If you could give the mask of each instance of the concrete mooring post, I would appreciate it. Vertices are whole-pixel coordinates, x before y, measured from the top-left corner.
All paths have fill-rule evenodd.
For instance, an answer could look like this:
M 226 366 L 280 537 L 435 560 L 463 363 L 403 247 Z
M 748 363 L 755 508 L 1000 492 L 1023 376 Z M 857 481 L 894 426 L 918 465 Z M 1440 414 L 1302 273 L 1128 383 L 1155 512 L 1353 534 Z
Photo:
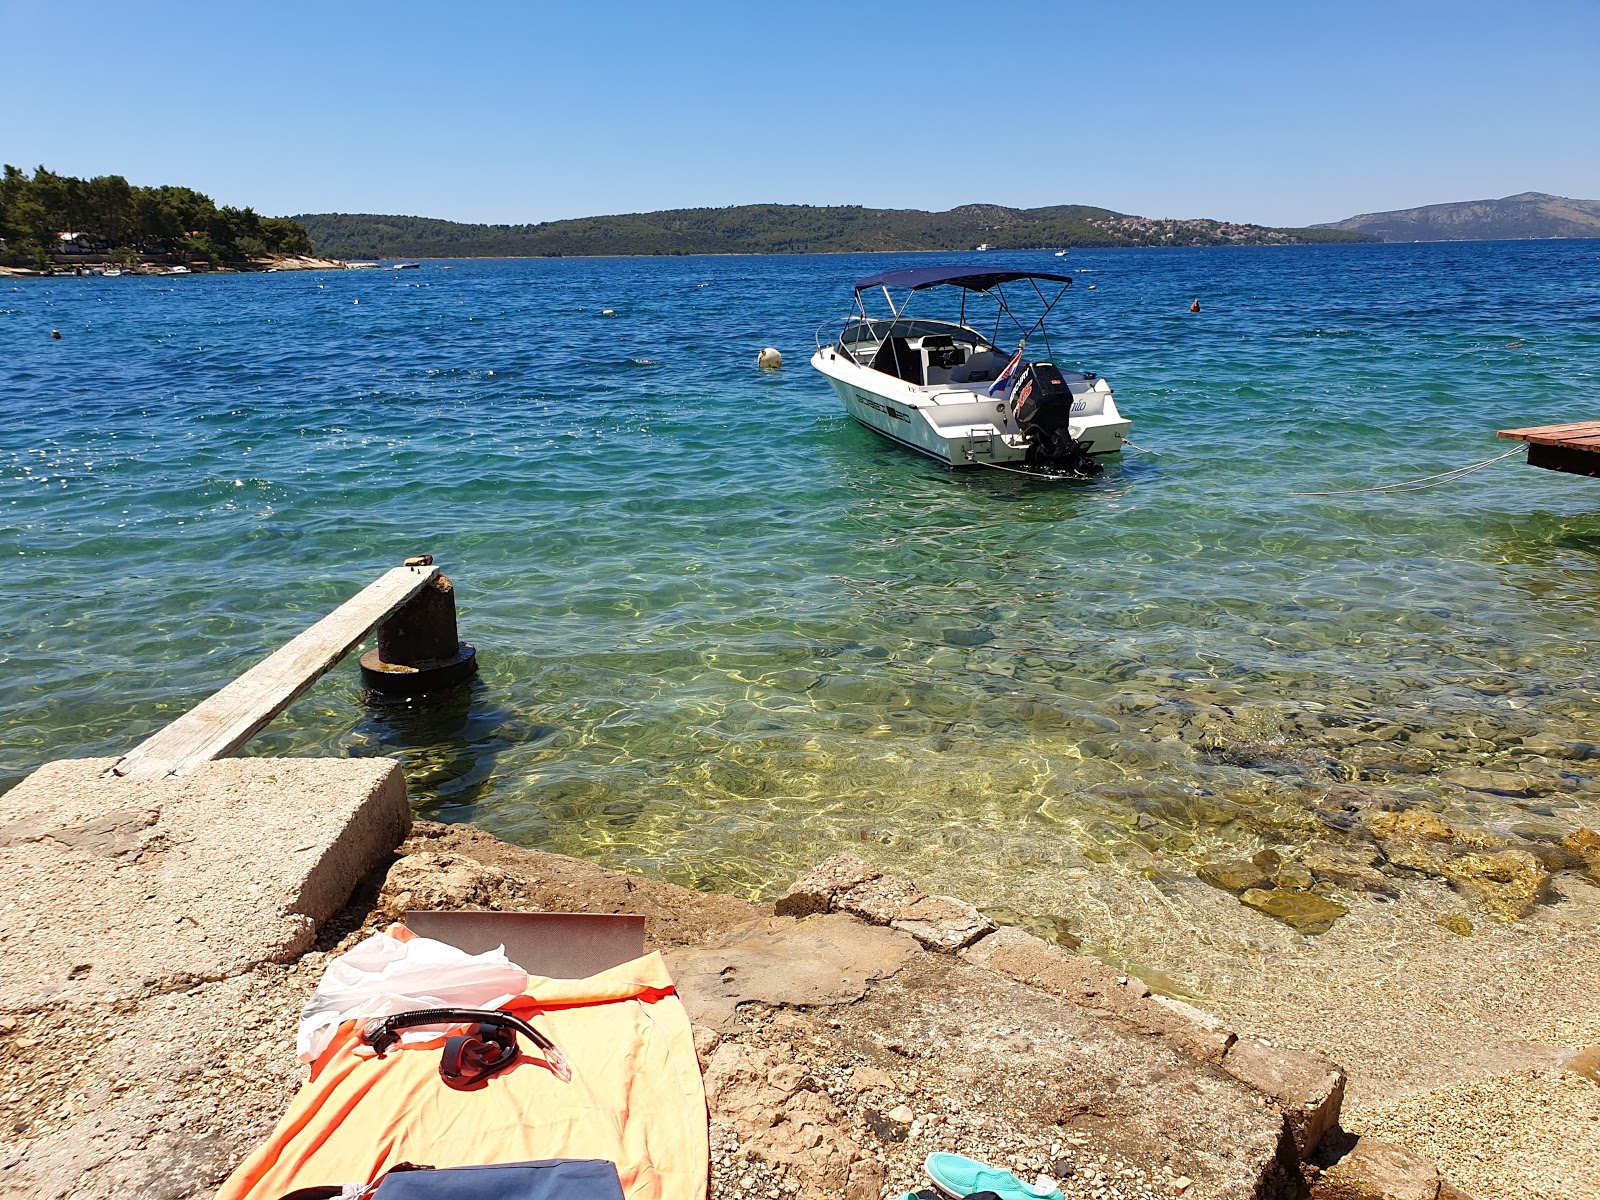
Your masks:
M 456 685 L 472 677 L 476 671 L 475 649 L 458 638 L 454 590 L 451 581 L 442 573 L 377 627 L 377 647 L 364 653 L 359 660 L 363 681 L 369 689 L 389 695 L 419 695 Z M 431 554 L 406 559 L 405 566 L 432 566 Z

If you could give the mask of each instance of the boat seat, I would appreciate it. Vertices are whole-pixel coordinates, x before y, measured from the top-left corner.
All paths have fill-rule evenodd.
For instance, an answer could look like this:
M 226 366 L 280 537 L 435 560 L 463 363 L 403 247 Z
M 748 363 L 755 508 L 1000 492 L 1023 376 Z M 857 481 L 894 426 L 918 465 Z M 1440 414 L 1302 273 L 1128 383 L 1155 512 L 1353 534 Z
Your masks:
M 1009 359 L 992 351 L 982 350 L 976 352 L 964 363 L 952 369 L 950 379 L 951 383 L 964 383 L 992 381 L 999 373 Z
M 892 336 L 880 345 L 870 365 L 873 369 L 920 386 L 924 384 L 921 355 L 911 349 L 906 337 Z

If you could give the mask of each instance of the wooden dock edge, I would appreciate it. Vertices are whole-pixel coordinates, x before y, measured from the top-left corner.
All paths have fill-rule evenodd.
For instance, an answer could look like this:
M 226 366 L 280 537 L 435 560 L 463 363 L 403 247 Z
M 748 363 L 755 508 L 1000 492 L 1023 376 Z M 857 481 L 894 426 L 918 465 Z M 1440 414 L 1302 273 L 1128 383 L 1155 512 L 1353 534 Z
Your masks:
M 430 564 L 394 568 L 272 654 L 130 751 L 110 771 L 118 777 L 149 779 L 180 775 L 197 765 L 231 754 L 254 736 L 381 623 L 439 577 L 440 567 Z
M 1527 461 L 1529 465 L 1555 471 L 1590 477 L 1600 477 L 1600 421 L 1585 421 L 1498 431 L 1497 438 L 1522 441 L 1528 444 Z

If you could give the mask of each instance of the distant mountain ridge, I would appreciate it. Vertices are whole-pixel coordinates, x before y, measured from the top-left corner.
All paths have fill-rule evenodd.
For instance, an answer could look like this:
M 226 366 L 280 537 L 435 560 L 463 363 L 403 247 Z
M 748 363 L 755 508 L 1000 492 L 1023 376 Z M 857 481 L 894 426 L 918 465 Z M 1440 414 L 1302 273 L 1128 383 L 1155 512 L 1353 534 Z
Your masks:
M 522 225 L 478 225 L 416 217 L 367 214 L 310 214 L 293 218 L 307 229 L 319 253 L 344 258 L 482 257 L 809 253 L 901 251 L 967 251 L 985 243 L 995 249 L 1027 249 L 1078 246 L 1164 246 L 1293 244 L 1374 240 L 1368 235 L 1337 230 L 1283 229 L 1202 219 L 1158 219 L 1133 216 L 1091 206 L 1068 205 L 1026 209 L 974 203 L 943 212 L 837 206 L 762 204 L 604 216 Z
M 1345 220 L 1312 227 L 1316 229 L 1366 234 L 1388 242 L 1413 241 L 1494 240 L 1600 237 L 1600 201 L 1572 199 L 1532 191 L 1497 199 L 1436 204 L 1409 209 L 1359 215 Z

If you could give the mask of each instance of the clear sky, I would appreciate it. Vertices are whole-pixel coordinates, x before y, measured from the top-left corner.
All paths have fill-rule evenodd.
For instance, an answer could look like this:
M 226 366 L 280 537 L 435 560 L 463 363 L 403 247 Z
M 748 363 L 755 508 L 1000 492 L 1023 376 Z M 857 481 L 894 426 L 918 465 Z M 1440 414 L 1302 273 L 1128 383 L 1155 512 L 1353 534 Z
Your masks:
M 1023 206 L 1081 202 L 1149 216 L 1210 217 L 1283 225 L 1329 221 L 1364 212 L 1533 191 L 1600 199 L 1600 0 L 1354 0 L 1339 4 L 1197 0 L 1180 3 L 887 2 L 437 2 L 342 0 L 255 2 L 0 0 L 0 160 L 78 175 L 118 173 L 139 184 L 181 183 L 266 214 L 359 210 L 511 224 L 583 215 L 770 201 L 940 209 L 977 201 Z

